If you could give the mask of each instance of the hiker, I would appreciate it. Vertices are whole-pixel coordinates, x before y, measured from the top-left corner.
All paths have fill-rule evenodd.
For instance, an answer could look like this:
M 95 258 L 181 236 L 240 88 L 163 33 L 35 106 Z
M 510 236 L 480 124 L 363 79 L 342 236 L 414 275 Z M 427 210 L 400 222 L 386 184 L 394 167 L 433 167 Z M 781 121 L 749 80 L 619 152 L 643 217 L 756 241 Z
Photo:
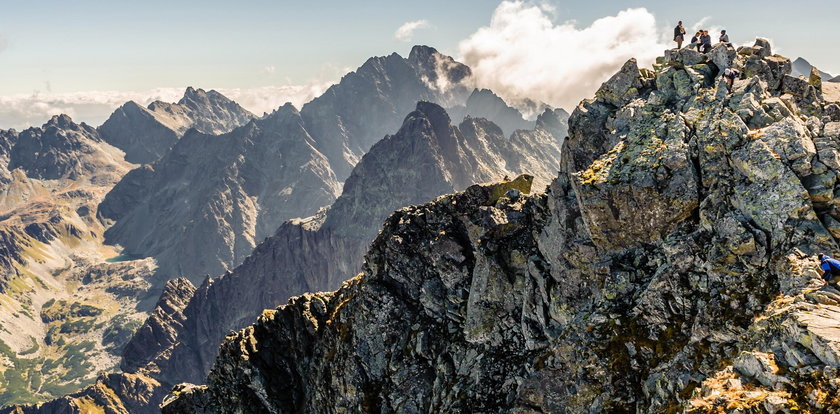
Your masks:
M 711 50 L 712 46 L 711 41 L 711 36 L 710 36 L 708 31 L 704 30 L 703 29 L 703 33 L 700 37 L 702 53 L 707 53 Z
M 729 37 L 726 31 L 727 30 L 722 30 L 721 33 L 719 40 L 719 42 L 724 43 L 730 43 Z
M 840 276 L 840 261 L 834 259 L 828 256 L 829 255 L 819 254 L 820 267 L 824 272 L 822 278 L 826 285 L 830 283 L 832 279 L 836 276 Z
M 677 49 L 681 49 L 682 48 L 682 44 L 684 40 L 684 36 L 686 32 L 682 21 L 679 21 L 677 26 L 674 29 L 674 40 L 677 44 Z
M 695 34 L 691 39 L 688 48 L 696 48 L 699 53 L 700 50 L 700 37 L 702 33 L 703 32 L 699 31 L 695 33 Z
M 738 78 L 739 76 L 739 71 L 735 69 L 731 68 L 727 68 L 724 72 L 724 76 L 726 80 L 728 91 L 729 93 L 730 91 L 731 93 L 734 82 L 734 80 Z

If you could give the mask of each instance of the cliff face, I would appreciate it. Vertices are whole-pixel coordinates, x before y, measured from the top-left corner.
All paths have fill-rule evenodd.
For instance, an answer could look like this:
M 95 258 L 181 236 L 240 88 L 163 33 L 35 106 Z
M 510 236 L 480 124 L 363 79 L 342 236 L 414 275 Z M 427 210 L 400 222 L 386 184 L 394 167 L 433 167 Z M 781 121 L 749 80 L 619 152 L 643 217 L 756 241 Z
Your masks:
M 766 40 L 751 47 L 718 46 L 705 57 L 689 50 L 671 51 L 652 70 L 640 70 L 632 59 L 571 115 L 561 171 L 546 194 L 527 196 L 527 189 L 512 183 L 470 187 L 464 192 L 392 214 L 370 248 L 361 274 L 335 292 L 306 294 L 260 316 L 255 324 L 227 336 L 205 386 L 178 385 L 167 400 L 162 412 L 422 412 L 502 411 L 519 412 L 759 412 L 830 411 L 836 404 L 840 336 L 835 317 L 840 311 L 840 292 L 819 282 L 815 254 L 837 252 L 838 216 L 835 194 L 840 125 L 836 104 L 823 101 L 819 87 L 790 76 L 790 60 L 771 53 Z M 726 66 L 740 67 L 744 75 L 729 95 L 718 73 Z

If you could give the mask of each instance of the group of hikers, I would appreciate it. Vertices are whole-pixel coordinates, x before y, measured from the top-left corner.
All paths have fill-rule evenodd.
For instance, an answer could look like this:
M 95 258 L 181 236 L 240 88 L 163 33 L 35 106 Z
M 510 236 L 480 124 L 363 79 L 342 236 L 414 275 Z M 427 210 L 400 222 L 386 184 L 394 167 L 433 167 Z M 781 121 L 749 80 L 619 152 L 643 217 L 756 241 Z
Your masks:
M 699 53 L 708 53 L 712 48 L 712 43 L 711 36 L 707 30 L 702 29 L 697 31 L 690 41 L 688 48 L 696 48 Z M 677 49 L 682 49 L 686 31 L 681 20 L 677 25 L 674 29 L 674 40 L 677 44 Z M 735 80 L 739 77 L 740 73 L 735 68 L 725 68 L 723 75 L 726 81 L 728 90 L 731 91 Z M 719 38 L 719 43 L 731 43 L 726 30 L 721 30 Z
M 697 31 L 691 39 L 690 44 L 686 47 L 695 48 L 702 53 L 708 53 L 712 47 L 712 41 L 709 31 L 701 29 Z M 674 40 L 677 44 L 677 48 L 681 49 L 683 44 L 686 32 L 682 21 L 679 21 L 677 26 L 674 29 Z M 719 42 L 724 43 L 729 43 L 730 41 L 726 30 L 722 30 L 719 38 Z

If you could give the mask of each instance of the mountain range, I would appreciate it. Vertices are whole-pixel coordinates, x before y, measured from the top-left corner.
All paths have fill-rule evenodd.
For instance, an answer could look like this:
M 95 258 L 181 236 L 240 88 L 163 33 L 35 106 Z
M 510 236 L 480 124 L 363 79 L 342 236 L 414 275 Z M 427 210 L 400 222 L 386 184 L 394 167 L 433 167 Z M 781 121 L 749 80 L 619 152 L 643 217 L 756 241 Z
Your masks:
M 20 304 L 2 321 L 8 335 L 1 334 L 8 386 L 0 397 L 2 403 L 30 403 L 68 394 L 43 405 L 17 406 L 16 410 L 52 412 L 95 404 L 117 412 L 153 412 L 172 384 L 204 377 L 227 330 L 242 328 L 265 309 L 304 291 L 334 289 L 360 268 L 363 255 L 383 220 L 392 210 L 462 189 L 475 182 L 501 179 L 524 171 L 534 175 L 538 185 L 545 186 L 560 166 L 559 146 L 566 134 L 568 112 L 546 108 L 536 121 L 529 121 L 490 91 L 468 88 L 470 69 L 430 48 L 417 46 L 406 59 L 395 55 L 372 59 L 300 111 L 288 104 L 259 119 L 215 91 L 188 88 L 179 103 L 155 102 L 145 108 L 129 101 L 98 128 L 75 124 L 66 116 L 56 117 L 41 129 L 0 131 L 4 205 L 13 210 L 0 218 L 0 224 L 14 229 L 3 235 L 3 264 L 18 274 L 7 279 L 7 294 Z M 451 120 L 444 105 L 463 120 L 458 126 Z M 509 131 L 478 115 L 497 118 Z M 125 371 L 96 376 L 96 372 L 115 371 L 118 364 Z
M 640 69 L 633 58 L 572 112 L 559 171 L 546 193 L 529 194 L 529 177 L 481 185 L 392 213 L 367 252 L 362 271 L 333 292 L 307 292 L 272 310 L 265 310 L 252 325 L 227 335 L 204 385 L 180 384 L 165 398 L 162 413 L 361 412 L 497 412 L 552 413 L 570 412 L 733 413 L 832 412 L 837 410 L 840 290 L 822 283 L 817 254 L 838 251 L 840 216 L 835 197 L 840 156 L 840 105 L 822 97 L 820 80 L 791 76 L 791 60 L 771 53 L 769 42 L 759 38 L 754 46 L 716 45 L 706 56 L 689 49 L 668 51 L 652 69 Z M 730 89 L 719 73 L 730 66 L 745 73 Z
M 167 155 L 155 162 L 131 172 L 108 195 L 100 207 L 99 214 L 115 222 L 106 234 L 108 242 L 121 245 L 129 255 L 155 258 L 161 274 L 171 277 L 185 276 L 197 284 L 207 275 L 217 275 L 233 269 L 265 238 L 269 236 L 286 220 L 312 215 L 335 200 L 350 170 L 375 142 L 399 127 L 403 117 L 412 111 L 418 99 L 454 107 L 458 118 L 475 114 L 501 123 L 505 137 L 518 129 L 533 129 L 535 124 L 524 120 L 521 114 L 489 90 L 470 90 L 466 88 L 470 69 L 431 48 L 416 46 L 406 59 L 396 54 L 373 58 L 298 111 L 290 105 L 224 134 L 213 137 L 195 130 L 186 133 Z M 113 117 L 106 124 L 116 129 L 119 124 Z M 139 125 L 131 124 L 121 128 L 135 130 Z

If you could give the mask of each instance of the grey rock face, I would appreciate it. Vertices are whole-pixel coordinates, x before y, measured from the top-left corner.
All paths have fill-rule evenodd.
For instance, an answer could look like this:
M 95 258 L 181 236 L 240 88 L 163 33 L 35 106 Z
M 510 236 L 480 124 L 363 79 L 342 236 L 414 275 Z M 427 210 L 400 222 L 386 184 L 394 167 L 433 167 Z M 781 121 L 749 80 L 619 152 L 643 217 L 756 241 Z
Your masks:
M 154 162 L 165 154 L 186 130 L 190 122 L 185 111 L 181 108 L 171 105 L 165 110 L 159 110 L 160 106 L 156 106 L 155 110 L 145 108 L 132 101 L 125 104 L 116 110 L 103 125 L 99 127 L 99 131 L 109 143 L 125 151 L 127 161 L 134 163 L 143 164 Z M 161 121 L 161 113 L 167 113 L 170 122 Z
M 639 90 L 642 86 L 638 66 L 636 60 L 632 58 L 623 65 L 618 73 L 614 75 L 602 85 L 596 93 L 596 97 L 601 100 L 614 106 L 619 107 L 638 96 Z
M 157 101 L 145 108 L 132 101 L 118 108 L 98 130 L 106 141 L 126 152 L 126 161 L 142 164 L 151 163 L 162 157 L 189 128 L 194 128 L 203 133 L 216 135 L 226 133 L 248 122 L 254 115 L 221 94 L 212 90 L 208 92 L 188 87 L 182 99 L 176 104 Z
M 185 317 L 183 311 L 197 289 L 185 277 L 168 281 L 153 312 L 123 349 L 124 358 L 120 367 L 127 372 L 134 372 L 146 361 L 154 359 L 158 356 L 149 353 L 158 350 L 167 350 L 177 342 L 177 329 L 183 327 Z
M 367 255 L 362 274 L 331 293 L 308 293 L 260 316 L 255 324 L 227 336 L 205 386 L 178 385 L 165 402 L 163 413 L 319 412 L 323 411 L 583 413 L 608 412 L 781 412 L 834 410 L 840 342 L 835 320 L 840 311 L 840 292 L 818 283 L 815 254 L 838 250 L 837 241 L 823 223 L 836 219 L 830 175 L 837 174 L 814 155 L 831 150 L 820 114 L 828 105 L 817 96 L 785 94 L 781 84 L 771 88 L 759 75 L 737 81 L 732 95 L 707 76 L 692 76 L 687 67 L 660 67 L 651 74 L 626 70 L 603 88 L 598 100 L 584 101 L 571 116 L 560 174 L 545 195 L 525 196 L 528 190 L 513 183 L 473 187 L 428 204 L 396 211 L 386 222 Z M 671 84 L 647 76 L 685 77 L 686 87 L 663 90 L 658 86 Z M 758 108 L 772 113 L 766 126 L 750 128 Z M 691 92 L 683 98 L 662 99 L 682 88 Z M 610 232 L 614 221 L 623 219 L 624 233 Z M 747 58 L 740 54 L 732 64 L 742 68 Z
M 289 218 L 314 214 L 320 206 L 330 204 L 340 188 L 325 157 L 314 147 L 315 142 L 305 129 L 299 112 L 288 104 L 264 119 L 253 121 L 227 134 L 215 136 L 203 134 L 193 130 L 180 139 L 168 154 L 158 161 L 130 172 L 106 197 L 98 210 L 103 216 L 117 221 L 106 233 L 109 242 L 120 244 L 131 254 L 156 257 L 161 273 L 173 276 L 186 276 L 196 282 L 208 274 L 221 274 L 242 262 L 260 240 L 272 234 L 281 223 Z

